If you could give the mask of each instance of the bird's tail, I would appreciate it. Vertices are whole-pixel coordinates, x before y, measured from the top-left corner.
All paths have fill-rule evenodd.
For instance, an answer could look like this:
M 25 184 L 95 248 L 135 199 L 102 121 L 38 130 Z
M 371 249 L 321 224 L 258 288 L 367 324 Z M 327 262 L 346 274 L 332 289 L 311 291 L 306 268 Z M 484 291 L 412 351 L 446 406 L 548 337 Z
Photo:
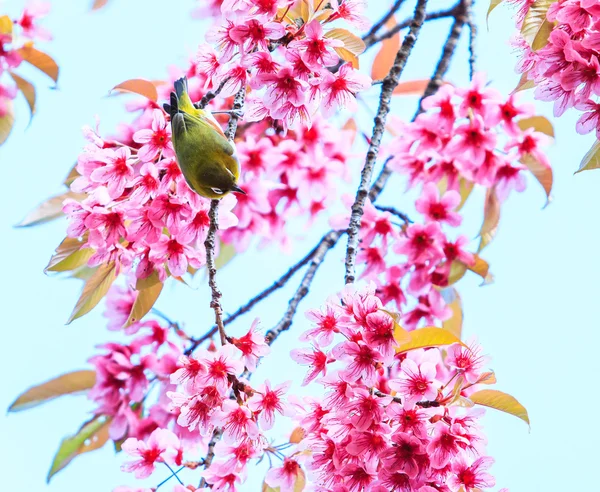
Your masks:
M 178 113 L 179 111 L 179 106 L 177 96 L 175 92 L 171 92 L 170 95 L 170 104 L 167 103 L 163 104 L 163 107 L 166 112 L 171 116 L 171 119 L 173 119 L 174 115 Z
M 174 86 L 176 94 L 178 101 L 178 105 L 180 110 L 189 114 L 194 114 L 195 109 L 191 100 L 188 93 L 188 86 L 187 77 L 184 76 L 174 82 Z

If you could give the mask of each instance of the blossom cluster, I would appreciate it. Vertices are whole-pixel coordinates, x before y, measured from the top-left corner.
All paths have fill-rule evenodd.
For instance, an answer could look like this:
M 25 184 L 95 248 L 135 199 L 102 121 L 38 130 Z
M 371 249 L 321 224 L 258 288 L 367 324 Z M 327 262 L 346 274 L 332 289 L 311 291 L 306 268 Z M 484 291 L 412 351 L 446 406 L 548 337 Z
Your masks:
M 454 273 L 459 265 L 473 267 L 477 258 L 468 249 L 467 236 L 446 233 L 461 224 L 462 218 L 458 210 L 476 184 L 485 188 L 499 200 L 504 200 L 512 190 L 522 191 L 525 187 L 525 176 L 532 161 L 542 169 L 551 169 L 542 147 L 549 138 L 532 128 L 520 129 L 519 120 L 532 115 L 532 106 L 518 103 L 515 96 L 504 98 L 494 89 L 486 87 L 484 75 L 476 74 L 470 87 L 460 89 L 446 84 L 434 95 L 423 100 L 424 111 L 413 123 L 400 124 L 396 131 L 399 136 L 389 144 L 389 167 L 407 179 L 410 188 L 422 187 L 414 208 L 424 219 L 398 227 L 395 223 L 398 219 L 388 211 L 379 211 L 369 201 L 365 207 L 360 234 L 361 246 L 356 262 L 366 265 L 361 275 L 378 283 L 378 292 L 385 304 L 393 302 L 402 313 L 402 325 L 411 330 L 423 323 L 431 325 L 448 318 L 451 313 L 444 300 L 441 289 L 456 281 Z M 337 228 L 346 227 L 348 215 L 332 218 L 332 224 Z
M 268 381 L 253 387 L 239 375 L 245 370 L 253 371 L 258 361 L 269 350 L 255 323 L 247 334 L 219 348 L 176 356 L 177 348 L 173 343 L 161 349 L 157 327 L 153 325 L 153 335 L 140 336 L 127 346 L 110 344 L 103 347 L 109 353 L 92 358 L 100 377 L 90 397 L 103 403 L 96 412 L 112 416 L 112 438 L 128 436 L 121 447 L 129 456 L 122 469 L 141 479 L 151 476 L 159 464 L 195 468 L 217 428 L 223 437 L 215 446 L 215 457 L 210 467 L 200 473 L 213 490 L 241 490 L 251 464 L 268 454 L 271 465 L 264 483 L 283 492 L 298 490 L 305 479 L 313 491 L 363 491 L 412 490 L 423 492 L 483 489 L 494 486 L 494 478 L 486 472 L 494 461 L 484 453 L 484 437 L 478 423 L 484 411 L 474 408 L 468 396 L 494 381 L 493 374 L 483 370 L 484 360 L 478 347 L 454 343 L 444 351 L 439 348 L 400 351 L 404 331 L 398 328 L 371 284 L 361 289 L 345 288 L 340 297 L 332 296 L 323 309 L 307 311 L 312 325 L 301 337 L 312 346 L 293 350 L 291 356 L 298 364 L 310 366 L 303 384 L 323 386 L 323 398 L 307 397 L 303 400 L 287 395 L 289 382 L 274 386 Z M 266 434 L 281 417 L 292 417 L 297 426 L 288 443 L 273 445 Z M 151 404 L 146 397 L 150 372 L 162 386 L 159 400 Z M 134 489 L 118 488 L 122 492 Z
M 371 79 L 353 68 L 352 63 L 364 48 L 364 43 L 346 29 L 334 28 L 325 31 L 325 27 L 339 20 L 360 29 L 369 25 L 363 13 L 366 3 L 361 0 L 319 2 L 309 7 L 305 2 L 290 0 L 265 0 L 259 1 L 233 0 L 220 3 L 222 16 L 207 34 L 206 39 L 211 44 L 200 46 L 197 67 L 209 77 L 213 88 L 219 88 L 224 96 L 236 94 L 242 87 L 248 86 L 253 90 L 247 102 L 246 120 L 259 121 L 267 117 L 279 121 L 286 129 L 296 122 L 310 125 L 311 118 L 319 111 L 328 116 L 343 107 L 356 108 L 355 94 L 371 86 Z M 347 61 L 340 66 L 340 59 Z
M 7 16 L 1 16 L 0 29 L 0 119 L 10 111 L 9 107 L 10 101 L 17 97 L 18 87 L 8 73 L 19 67 L 23 60 L 18 50 L 34 40 L 46 41 L 51 39 L 51 34 L 43 27 L 39 25 L 37 21 L 48 13 L 50 5 L 46 3 L 30 3 L 17 18 L 11 21 Z M 4 20 L 9 21 L 6 25 Z
M 574 107 L 583 113 L 576 124 L 577 132 L 583 134 L 594 131 L 600 139 L 600 104 L 598 98 L 600 94 L 600 6 L 596 0 L 560 0 L 551 4 L 547 12 L 546 18 L 553 26 L 546 45 L 534 51 L 523 37 L 518 37 L 514 43 L 523 52 L 516 69 L 536 85 L 535 97 L 541 100 L 554 102 L 554 116 L 560 116 L 567 110 Z M 521 27 L 531 5 L 530 1 L 523 1 L 517 17 L 517 26 Z
M 314 325 L 302 337 L 312 345 L 307 349 L 295 349 L 291 355 L 297 362 L 310 367 L 303 384 L 314 382 L 326 389 L 323 399 L 308 398 L 306 410 L 298 416 L 305 437 L 298 446 L 295 460 L 304 464 L 310 482 L 320 491 L 363 491 L 382 492 L 392 490 L 428 492 L 484 489 L 494 486 L 494 478 L 486 472 L 494 460 L 484 453 L 484 438 L 478 422 L 484 411 L 474 408 L 468 397 L 490 381 L 491 374 L 483 371 L 484 360 L 478 347 L 454 344 L 445 351 L 438 348 L 422 349 L 401 352 L 398 346 L 406 332 L 398 328 L 390 314 L 382 311 L 383 303 L 376 293 L 374 284 L 359 290 L 347 288 L 339 298 L 330 298 L 322 310 L 310 310 L 307 315 Z M 291 467 L 285 463 L 272 474 L 278 479 L 266 482 L 273 486 L 281 486 L 282 491 L 293 490 L 294 477 L 290 472 Z

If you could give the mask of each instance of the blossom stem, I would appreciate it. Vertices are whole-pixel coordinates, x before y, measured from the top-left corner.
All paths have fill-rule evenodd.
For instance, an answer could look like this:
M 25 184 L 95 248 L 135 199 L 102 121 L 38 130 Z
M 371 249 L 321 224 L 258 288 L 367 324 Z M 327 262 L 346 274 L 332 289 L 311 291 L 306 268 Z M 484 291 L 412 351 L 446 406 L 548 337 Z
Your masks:
M 345 264 L 345 284 L 353 283 L 355 279 L 355 262 L 358 249 L 359 233 L 365 203 L 368 195 L 372 175 L 379 151 L 379 147 L 385 130 L 385 124 L 391 108 L 391 100 L 393 91 L 398 84 L 408 58 L 413 48 L 425 18 L 425 11 L 427 0 L 417 0 L 414 16 L 409 32 L 404 39 L 391 68 L 382 85 L 378 111 L 374 121 L 374 127 L 365 162 L 361 175 L 361 180 L 352 209 L 348 232 L 348 241 Z

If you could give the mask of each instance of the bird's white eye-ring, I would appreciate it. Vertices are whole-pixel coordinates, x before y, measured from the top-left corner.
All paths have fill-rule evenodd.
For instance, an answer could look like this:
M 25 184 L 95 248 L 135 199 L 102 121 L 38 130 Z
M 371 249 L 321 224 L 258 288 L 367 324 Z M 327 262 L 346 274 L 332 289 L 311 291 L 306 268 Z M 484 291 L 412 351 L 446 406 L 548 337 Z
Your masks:
M 224 193 L 224 191 L 220 189 L 216 188 L 211 188 L 211 189 L 215 194 L 219 194 L 220 195 Z

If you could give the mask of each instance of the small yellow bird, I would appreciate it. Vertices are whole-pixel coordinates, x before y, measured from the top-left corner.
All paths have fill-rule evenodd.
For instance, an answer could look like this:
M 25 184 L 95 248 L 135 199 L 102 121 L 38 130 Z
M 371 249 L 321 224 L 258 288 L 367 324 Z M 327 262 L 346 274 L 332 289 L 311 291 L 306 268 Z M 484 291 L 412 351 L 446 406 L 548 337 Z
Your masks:
M 221 127 L 211 113 L 198 108 L 193 104 L 188 94 L 187 78 L 183 77 L 174 82 L 175 92 L 170 93 L 170 104 L 164 104 L 164 110 L 171 115 L 172 140 L 179 166 L 190 188 L 203 197 L 214 199 L 220 199 L 230 192 L 246 193 L 236 185 L 240 174 L 239 162 L 236 156 L 234 143 L 228 141 Z

